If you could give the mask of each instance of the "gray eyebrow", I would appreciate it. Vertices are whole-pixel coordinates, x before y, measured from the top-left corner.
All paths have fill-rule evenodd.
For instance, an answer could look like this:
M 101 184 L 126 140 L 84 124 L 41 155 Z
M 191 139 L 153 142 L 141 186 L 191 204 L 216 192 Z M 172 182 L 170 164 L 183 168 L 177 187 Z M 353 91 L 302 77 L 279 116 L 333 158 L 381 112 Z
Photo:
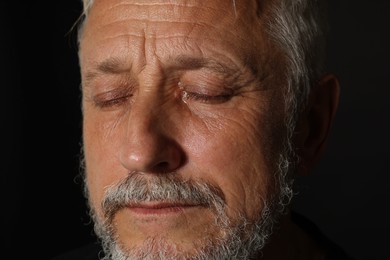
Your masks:
M 205 68 L 214 71 L 219 74 L 223 75 L 227 75 L 230 77 L 234 77 L 239 75 L 242 70 L 232 63 L 227 64 L 216 59 L 210 58 L 201 57 L 197 57 L 189 55 L 178 55 L 180 56 L 172 57 L 168 58 L 168 68 L 172 69 L 185 70 L 195 70 Z M 101 75 L 112 74 L 120 74 L 131 71 L 131 65 L 126 61 L 120 58 L 116 57 L 110 57 L 106 59 L 93 65 L 92 68 L 85 73 L 84 83 L 88 85 L 88 83 L 92 81 L 97 77 Z
M 222 74 L 233 74 L 240 70 L 235 65 L 231 64 L 227 65 L 217 60 L 209 58 L 201 58 L 183 55 L 182 55 L 173 59 L 173 64 L 170 64 L 174 67 L 177 67 L 181 69 L 194 70 L 203 68 L 207 68 L 215 71 Z
M 121 59 L 115 57 L 111 57 L 98 63 L 89 71 L 86 73 L 85 80 L 86 82 L 91 81 L 99 75 L 102 74 L 120 74 L 124 72 L 128 71 L 131 69 L 126 62 Z

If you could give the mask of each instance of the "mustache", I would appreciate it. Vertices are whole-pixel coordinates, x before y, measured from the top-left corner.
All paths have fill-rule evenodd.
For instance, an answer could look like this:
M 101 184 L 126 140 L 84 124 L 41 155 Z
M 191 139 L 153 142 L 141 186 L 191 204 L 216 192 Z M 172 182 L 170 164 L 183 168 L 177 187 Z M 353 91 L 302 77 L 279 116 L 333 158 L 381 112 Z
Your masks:
M 222 210 L 226 204 L 224 195 L 221 189 L 203 180 L 184 180 L 181 176 L 176 173 L 166 173 L 159 175 L 150 175 L 139 173 L 132 173 L 118 183 L 111 186 L 106 190 L 102 205 L 104 215 L 110 220 L 118 210 L 126 207 L 131 204 L 139 204 L 145 202 L 164 202 L 185 204 L 192 205 L 198 205 L 213 208 L 218 211 Z

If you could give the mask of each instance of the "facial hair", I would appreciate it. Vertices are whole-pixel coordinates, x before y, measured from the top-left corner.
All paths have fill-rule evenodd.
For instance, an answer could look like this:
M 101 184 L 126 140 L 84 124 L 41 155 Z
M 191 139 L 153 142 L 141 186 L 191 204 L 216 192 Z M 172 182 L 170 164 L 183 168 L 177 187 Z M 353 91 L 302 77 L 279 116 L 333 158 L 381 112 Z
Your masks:
M 225 209 L 226 205 L 222 190 L 202 180 L 183 180 L 177 173 L 168 173 L 146 177 L 139 173 L 132 173 L 126 178 L 106 190 L 102 205 L 104 219 L 99 218 L 90 200 L 84 174 L 85 195 L 89 202 L 90 215 L 94 223 L 94 230 L 101 242 L 104 253 L 102 260 L 162 259 L 161 260 L 175 259 L 214 260 L 229 259 L 246 260 L 260 253 L 272 233 L 273 226 L 284 212 L 292 197 L 292 182 L 288 173 L 291 165 L 288 159 L 288 150 L 279 155 L 279 164 L 278 171 L 275 175 L 275 182 L 279 185 L 278 192 L 263 202 L 263 206 L 255 221 L 250 220 L 242 214 L 239 215 L 238 220 L 233 223 L 227 215 Z M 214 225 L 225 236 L 221 237 L 208 237 L 194 243 L 195 253 L 184 252 L 179 246 L 161 237 L 151 237 L 145 240 L 143 244 L 135 248 L 126 248 L 118 241 L 113 221 L 115 213 L 131 204 L 135 204 L 152 201 L 177 202 L 207 207 L 214 211 L 215 218 Z

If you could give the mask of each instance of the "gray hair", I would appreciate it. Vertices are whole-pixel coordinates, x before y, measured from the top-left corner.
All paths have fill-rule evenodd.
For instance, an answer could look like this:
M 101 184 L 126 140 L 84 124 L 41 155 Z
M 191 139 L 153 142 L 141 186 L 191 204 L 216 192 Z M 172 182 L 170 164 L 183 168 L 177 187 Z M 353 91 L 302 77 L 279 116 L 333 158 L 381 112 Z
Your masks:
M 280 0 L 271 8 L 271 13 L 267 22 L 267 32 L 282 52 L 285 58 L 285 76 L 287 80 L 287 88 L 285 96 L 286 109 L 288 114 L 287 122 L 287 127 L 292 135 L 300 112 L 306 107 L 311 89 L 316 86 L 318 81 L 325 71 L 326 43 L 326 35 L 328 31 L 328 26 L 326 18 L 327 8 L 325 1 L 319 0 Z
M 326 35 L 327 31 L 326 14 L 326 1 L 320 0 L 275 0 L 272 4 L 271 12 L 268 18 L 266 32 L 279 48 L 284 56 L 286 69 L 284 75 L 288 82 L 285 96 L 285 100 L 287 112 L 286 124 L 290 137 L 293 133 L 298 116 L 307 103 L 308 97 L 311 89 L 324 71 L 325 67 Z M 83 18 L 86 18 L 95 0 L 83 0 Z M 83 22 L 79 28 L 79 41 L 82 33 Z M 236 6 L 235 0 L 232 0 L 234 9 Z

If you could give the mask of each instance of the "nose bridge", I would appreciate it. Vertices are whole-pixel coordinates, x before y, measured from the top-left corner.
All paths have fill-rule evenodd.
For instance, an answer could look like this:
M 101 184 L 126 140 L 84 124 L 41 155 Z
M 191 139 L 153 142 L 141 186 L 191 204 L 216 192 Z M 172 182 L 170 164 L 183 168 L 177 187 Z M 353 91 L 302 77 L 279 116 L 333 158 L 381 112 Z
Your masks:
M 161 137 L 162 133 L 159 125 L 161 120 L 163 120 L 162 116 L 161 102 L 159 101 L 157 88 L 152 86 L 149 81 L 147 85 L 144 80 L 140 80 L 139 86 L 134 97 L 133 102 L 130 108 L 128 116 L 126 141 L 132 148 L 133 153 L 135 153 L 139 146 L 148 146 L 144 148 L 149 148 L 150 152 L 154 147 L 158 146 L 159 140 Z
M 165 103 L 164 98 L 162 81 L 150 71 L 146 74 L 146 70 L 139 76 L 139 86 L 134 96 L 128 113 L 126 125 L 126 135 L 121 145 L 120 158 L 122 165 L 130 171 L 149 172 L 165 172 L 175 170 L 180 164 L 182 160 L 182 152 L 175 140 L 174 133 L 169 129 L 170 125 Z
M 162 120 L 162 112 L 157 98 L 153 96 L 151 92 L 141 93 L 143 91 L 139 91 L 134 99 L 129 112 L 128 117 L 126 133 L 128 143 L 129 142 L 135 142 L 138 140 L 142 140 L 142 136 L 150 135 L 150 139 L 154 136 L 159 134 L 159 121 Z
M 162 108 L 163 102 L 163 82 L 160 69 L 156 66 L 147 65 L 139 74 L 138 81 L 138 88 L 136 92 L 129 113 L 128 132 L 129 138 L 132 135 L 152 133 L 157 134 L 160 121 L 162 121 L 164 112 Z

